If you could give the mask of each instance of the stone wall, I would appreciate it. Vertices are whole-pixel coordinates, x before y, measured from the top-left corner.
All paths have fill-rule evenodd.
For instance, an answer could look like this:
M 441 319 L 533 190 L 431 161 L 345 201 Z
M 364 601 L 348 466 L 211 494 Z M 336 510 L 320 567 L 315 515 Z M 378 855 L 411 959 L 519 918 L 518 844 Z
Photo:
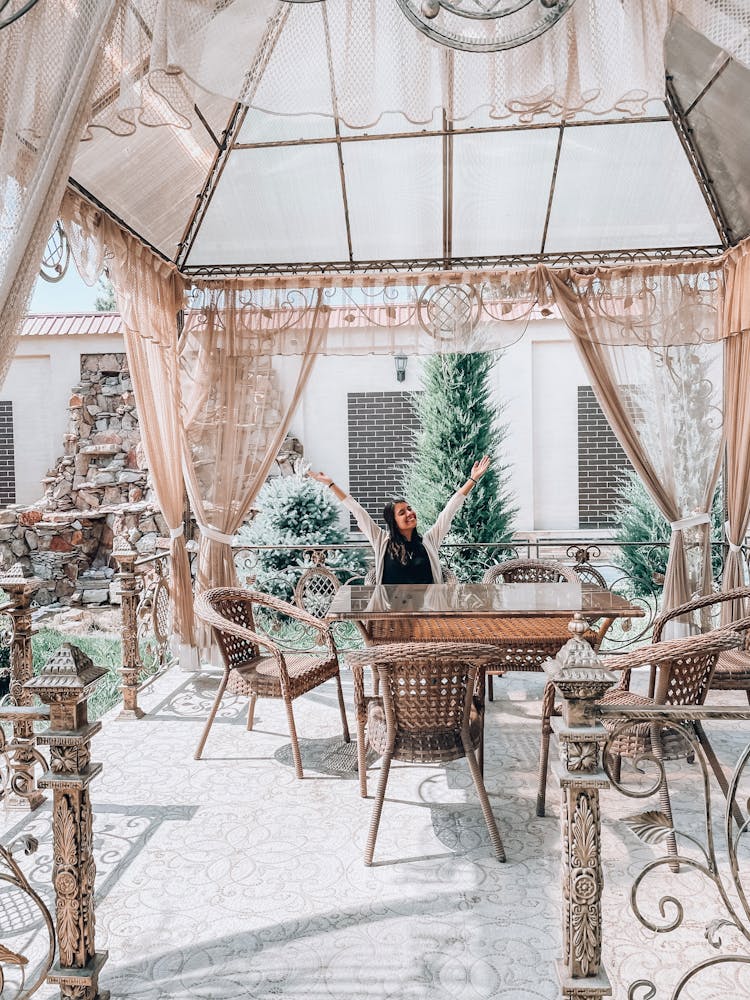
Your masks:
M 163 518 L 156 508 L 141 447 L 137 413 L 125 353 L 81 355 L 81 377 L 70 396 L 68 429 L 64 441 L 64 453 L 42 482 L 44 497 L 30 508 L 10 507 L 0 512 L 0 566 L 5 568 L 18 560 L 47 583 L 36 596 L 38 604 L 63 603 L 99 604 L 108 601 L 114 571 L 110 559 L 114 535 L 125 531 L 140 553 L 146 554 L 155 550 L 159 538 L 169 536 Z

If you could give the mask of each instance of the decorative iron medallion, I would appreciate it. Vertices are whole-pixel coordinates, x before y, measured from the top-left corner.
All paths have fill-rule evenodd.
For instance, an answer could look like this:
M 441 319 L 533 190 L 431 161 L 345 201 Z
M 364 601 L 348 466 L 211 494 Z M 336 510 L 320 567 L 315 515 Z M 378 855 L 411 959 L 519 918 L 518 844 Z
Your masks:
M 425 331 L 438 340 L 447 341 L 469 336 L 475 330 L 481 314 L 482 306 L 480 297 L 475 287 L 467 284 L 450 284 L 448 285 L 429 285 L 420 294 L 418 304 L 420 324 Z
M 556 24 L 573 4 L 574 0 L 396 0 L 404 13 L 420 31 L 432 40 L 448 47 L 464 51 L 489 52 L 504 50 L 522 46 L 543 34 Z
M 40 274 L 43 279 L 52 283 L 60 281 L 66 273 L 70 259 L 70 246 L 66 235 L 59 220 L 58 220 L 48 240 L 40 269 Z
M 8 26 L 21 17 L 35 6 L 38 0 L 27 0 L 19 3 L 19 0 L 0 0 L 0 30 Z

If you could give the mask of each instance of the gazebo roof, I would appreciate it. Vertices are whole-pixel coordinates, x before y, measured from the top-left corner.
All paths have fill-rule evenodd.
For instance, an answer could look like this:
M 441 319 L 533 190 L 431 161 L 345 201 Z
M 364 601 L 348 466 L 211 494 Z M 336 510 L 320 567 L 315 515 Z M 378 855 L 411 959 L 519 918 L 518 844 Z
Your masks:
M 628 87 L 610 108 L 603 94 L 582 93 L 579 110 L 562 115 L 554 100 L 523 109 L 497 101 L 498 73 L 509 59 L 515 74 L 545 38 L 548 47 L 580 40 L 584 14 L 613 5 L 580 0 L 541 40 L 495 55 L 451 51 L 424 38 L 393 4 L 366 5 L 376 21 L 369 29 L 379 48 L 367 61 L 351 40 L 356 26 L 339 23 L 355 5 L 332 1 L 258 5 L 274 9 L 249 49 L 247 38 L 227 36 L 233 22 L 214 17 L 215 42 L 207 31 L 192 76 L 204 86 L 183 87 L 183 105 L 152 92 L 149 111 L 162 127 L 126 126 L 118 114 L 122 86 L 100 86 L 90 138 L 80 144 L 71 182 L 166 257 L 191 274 L 389 270 L 559 260 L 618 260 L 639 257 L 712 255 L 750 234 L 750 123 L 745 112 L 750 96 L 750 69 L 721 50 L 677 14 L 672 17 L 655 86 L 648 52 L 638 66 L 629 34 L 610 35 L 610 52 L 588 41 L 607 63 L 600 72 Z M 398 86 L 372 73 L 379 59 L 399 75 Z M 436 106 L 431 80 L 441 75 L 441 107 Z M 619 16 L 633 18 L 638 5 L 625 3 Z M 246 81 L 239 101 L 236 79 Z

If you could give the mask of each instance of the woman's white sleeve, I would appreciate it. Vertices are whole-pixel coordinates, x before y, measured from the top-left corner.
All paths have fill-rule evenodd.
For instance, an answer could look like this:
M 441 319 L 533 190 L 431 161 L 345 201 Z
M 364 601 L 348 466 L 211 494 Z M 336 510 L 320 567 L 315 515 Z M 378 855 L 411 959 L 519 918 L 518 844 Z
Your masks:
M 373 547 L 377 549 L 378 542 L 384 531 L 377 525 L 368 513 L 353 497 L 347 495 L 341 502 L 353 515 L 359 528 Z
M 425 538 L 429 538 L 432 543 L 438 548 L 449 530 L 453 519 L 465 501 L 467 496 L 458 490 L 450 499 L 438 517 L 435 523 L 425 534 Z

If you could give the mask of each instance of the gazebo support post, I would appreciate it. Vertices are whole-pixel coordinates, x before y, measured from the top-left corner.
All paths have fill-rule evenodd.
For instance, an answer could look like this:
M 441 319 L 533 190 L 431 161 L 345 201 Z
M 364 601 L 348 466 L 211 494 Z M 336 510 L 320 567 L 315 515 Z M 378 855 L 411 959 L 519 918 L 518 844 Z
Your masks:
M 610 786 L 600 760 L 606 731 L 596 718 L 594 703 L 617 681 L 613 674 L 605 670 L 590 645 L 581 638 L 587 626 L 581 615 L 576 615 L 569 627 L 573 636 L 555 658 L 547 661 L 544 668 L 562 699 L 562 719 L 555 719 L 553 723 L 558 739 L 560 762 L 554 769 L 561 789 L 562 904 L 563 957 L 558 964 L 560 995 L 564 1000 L 597 1000 L 613 993 L 602 961 L 602 920 L 601 903 L 603 884 L 599 790 Z
M 27 575 L 20 563 L 16 563 L 0 581 L 0 588 L 10 597 L 10 605 L 3 607 L 3 613 L 12 618 L 13 630 L 10 653 L 10 694 L 13 704 L 19 707 L 29 707 L 32 703 L 32 696 L 24 687 L 33 675 L 33 660 L 31 643 L 32 629 L 31 603 L 34 595 L 44 581 Z M 33 751 L 35 743 L 33 720 L 22 714 L 13 721 L 12 758 L 12 774 L 10 786 L 6 791 L 8 808 L 20 810 L 34 810 L 46 799 L 35 786 L 35 763 Z
M 98 989 L 98 978 L 108 952 L 97 952 L 95 946 L 94 882 L 96 872 L 93 851 L 92 811 L 88 785 L 101 771 L 102 765 L 90 761 L 90 740 L 101 728 L 101 722 L 88 723 L 88 697 L 107 670 L 97 666 L 78 647 L 66 643 L 53 654 L 40 675 L 27 682 L 25 687 L 29 694 L 37 694 L 50 709 L 50 726 L 38 739 L 38 744 L 49 746 L 50 770 L 40 778 L 39 787 L 52 789 L 53 859 L 52 881 L 55 893 L 56 927 L 58 959 L 47 976 L 47 982 L 60 987 L 60 1000 L 107 1000 L 109 993 Z
M 138 578 L 134 568 L 138 553 L 124 536 L 118 536 L 113 547 L 113 556 L 118 563 L 121 600 L 121 636 L 122 656 L 120 672 L 122 677 L 121 688 L 123 706 L 118 719 L 140 719 L 145 714 L 138 705 L 138 696 L 139 676 L 143 667 L 140 655 L 138 640 L 137 610 L 139 597 Z

